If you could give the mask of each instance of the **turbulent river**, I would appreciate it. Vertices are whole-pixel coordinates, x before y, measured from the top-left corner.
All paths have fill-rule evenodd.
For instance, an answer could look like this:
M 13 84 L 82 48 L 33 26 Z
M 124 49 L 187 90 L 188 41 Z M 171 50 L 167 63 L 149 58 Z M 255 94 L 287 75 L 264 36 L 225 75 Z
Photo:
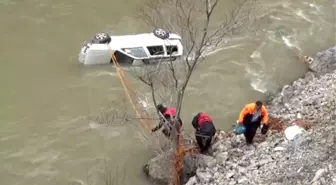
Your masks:
M 1 53 L 0 82 L 1 87 L 0 102 L 0 119 L 1 123 L 0 134 L 0 165 L 0 177 L 3 185 L 28 185 L 103 184 L 106 179 L 105 171 L 111 171 L 112 176 L 117 169 L 120 179 L 125 175 L 124 184 L 148 184 L 141 172 L 141 167 L 152 155 L 152 150 L 145 146 L 138 136 L 138 126 L 131 124 L 102 126 L 88 122 L 85 116 L 98 114 L 108 101 L 120 101 L 124 93 L 114 69 L 110 65 L 104 66 L 84 67 L 77 62 L 77 55 L 82 43 L 97 32 L 108 31 L 114 34 L 130 34 L 153 30 L 144 26 L 134 13 L 140 1 L 133 0 L 113 1 L 102 0 L 98 2 L 83 0 L 66 1 L 34 0 L 27 1 L 9 0 L 0 0 L 0 16 L 2 43 L 0 47 Z M 267 24 L 264 29 L 259 31 L 257 38 L 241 37 L 230 41 L 207 59 L 192 77 L 185 102 L 185 108 L 182 115 L 187 130 L 191 130 L 190 122 L 193 114 L 203 110 L 213 116 L 216 127 L 227 130 L 237 118 L 238 112 L 245 103 L 264 97 L 263 93 L 295 79 L 303 74 L 306 70 L 305 66 L 297 60 L 293 51 L 300 51 L 304 54 L 314 56 L 315 53 L 335 44 L 335 2 L 330 0 L 308 1 L 295 1 L 283 0 L 277 1 L 265 0 L 264 6 L 268 6 Z M 142 85 L 134 80 L 133 85 L 137 87 Z M 279 32 L 284 33 L 282 38 Z

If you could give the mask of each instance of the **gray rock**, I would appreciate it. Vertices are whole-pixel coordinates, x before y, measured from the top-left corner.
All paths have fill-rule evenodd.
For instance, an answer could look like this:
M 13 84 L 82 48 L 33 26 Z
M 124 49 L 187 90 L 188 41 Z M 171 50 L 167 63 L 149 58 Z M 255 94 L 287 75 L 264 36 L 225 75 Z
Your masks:
M 229 153 L 227 152 L 223 152 L 218 154 L 217 153 L 216 157 L 218 164 L 223 165 L 225 165 L 225 163 L 228 159 L 229 157 Z
M 334 47 L 329 49 L 322 52 L 319 52 L 312 63 L 309 66 L 309 68 L 313 70 L 315 72 L 320 75 L 332 72 L 332 71 L 336 70 L 336 56 L 335 54 L 336 46 Z
M 171 161 L 166 159 L 171 159 L 172 154 L 171 152 L 167 152 L 157 156 L 149 161 L 146 165 L 145 164 L 144 170 L 146 174 L 149 178 L 150 180 L 155 182 L 159 184 L 163 184 L 167 183 L 172 180 L 172 168 Z
M 244 177 L 239 178 L 238 181 L 239 184 L 248 184 L 248 179 L 247 178 L 243 176 Z
M 315 174 L 314 179 L 313 177 L 312 182 L 316 182 L 318 179 L 322 177 L 322 175 L 327 171 L 324 169 L 319 169 Z
M 214 179 L 218 179 L 220 177 L 220 173 L 219 172 L 215 172 L 213 177 Z
M 236 181 L 233 180 L 229 182 L 229 185 L 236 185 L 237 184 Z
M 210 156 L 201 154 L 199 155 L 198 156 L 198 166 L 202 168 L 206 168 L 207 167 L 211 168 L 215 167 L 217 163 L 215 158 L 212 156 Z
M 203 170 L 199 170 L 199 168 L 196 172 L 196 175 L 199 180 L 201 184 L 205 184 L 211 181 L 212 181 L 212 179 L 213 175 L 207 171 Z
M 166 184 L 172 180 L 173 169 L 172 168 L 172 153 L 173 152 L 169 151 L 161 154 L 152 159 L 145 165 L 144 170 L 145 174 L 147 175 L 149 179 L 157 184 Z M 190 177 L 194 176 L 197 168 L 197 158 L 190 156 L 185 156 L 183 166 L 184 166 L 183 170 L 184 182 L 187 182 Z
M 197 184 L 197 180 L 196 176 L 192 176 L 194 177 L 191 177 L 187 183 L 184 185 L 196 185 Z
M 274 151 L 284 151 L 286 149 L 283 147 L 277 147 L 272 150 Z
M 226 173 L 226 178 L 229 179 L 235 175 L 235 172 L 230 172 Z

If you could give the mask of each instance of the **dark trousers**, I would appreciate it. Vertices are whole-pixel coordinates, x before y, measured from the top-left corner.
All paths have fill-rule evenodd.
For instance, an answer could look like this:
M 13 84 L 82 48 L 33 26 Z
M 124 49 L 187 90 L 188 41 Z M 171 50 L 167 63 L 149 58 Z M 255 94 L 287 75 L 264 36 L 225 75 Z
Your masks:
M 211 143 L 212 139 L 216 132 L 216 130 L 213 124 L 213 123 L 208 122 L 203 124 L 202 125 L 197 131 L 196 130 L 195 136 L 197 143 L 198 144 L 200 148 L 200 152 L 203 153 L 207 151 L 211 145 Z
M 207 151 L 211 145 L 211 143 L 212 137 L 201 135 L 203 136 L 196 135 L 196 139 L 197 143 L 198 144 L 200 148 L 200 152 L 203 153 Z
M 253 140 L 256 134 L 258 128 L 260 127 L 263 116 L 260 116 L 257 120 L 253 122 L 251 121 L 253 116 L 252 114 L 247 114 L 244 118 L 243 123 L 246 129 L 245 133 L 244 134 L 246 141 L 247 144 L 249 144 L 253 143 Z

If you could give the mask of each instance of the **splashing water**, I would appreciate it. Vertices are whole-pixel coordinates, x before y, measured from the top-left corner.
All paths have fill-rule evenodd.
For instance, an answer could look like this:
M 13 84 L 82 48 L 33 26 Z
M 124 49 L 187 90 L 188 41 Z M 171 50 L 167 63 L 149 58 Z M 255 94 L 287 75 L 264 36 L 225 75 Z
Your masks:
M 265 80 L 263 80 L 262 75 L 255 70 L 247 66 L 245 69 L 246 73 L 245 73 L 247 78 L 251 79 L 250 84 L 253 89 L 259 92 L 263 93 L 267 92 L 267 89 Z
M 282 40 L 283 40 L 285 45 L 289 47 L 294 47 L 294 44 L 291 43 L 288 37 L 282 36 Z

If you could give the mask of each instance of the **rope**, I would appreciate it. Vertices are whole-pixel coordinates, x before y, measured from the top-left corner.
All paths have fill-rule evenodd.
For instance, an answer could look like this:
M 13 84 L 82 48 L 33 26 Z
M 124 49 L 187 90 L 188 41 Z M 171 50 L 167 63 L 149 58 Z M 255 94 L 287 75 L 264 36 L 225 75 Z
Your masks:
M 110 48 L 110 55 L 112 56 L 112 60 L 117 70 L 118 75 L 123 87 L 128 98 L 137 116 L 138 119 L 139 117 L 139 121 L 142 126 L 142 127 L 147 128 L 149 127 L 147 126 L 142 118 L 142 116 L 137 109 L 133 100 L 130 94 L 129 87 L 126 82 L 124 72 L 121 67 L 114 54 L 112 50 Z M 145 109 L 146 115 L 149 115 L 147 111 Z M 134 92 L 133 94 L 135 94 Z
M 179 185 L 180 183 L 180 178 L 179 173 L 180 175 L 182 168 L 183 170 L 183 158 L 186 153 L 194 153 L 194 148 L 192 148 L 185 150 L 183 145 L 181 132 L 181 128 L 179 126 L 178 133 L 177 143 L 178 147 L 177 150 L 174 156 L 175 160 L 173 161 L 174 171 L 174 175 L 173 184 L 175 185 Z M 137 109 L 133 100 L 130 93 L 129 88 L 130 86 L 126 83 L 124 71 L 122 69 L 118 61 L 117 60 L 115 55 L 111 49 L 110 50 L 110 55 L 112 56 L 112 60 L 117 70 L 118 74 L 118 76 L 121 82 L 127 96 L 136 114 L 139 119 L 140 124 L 145 128 L 149 128 L 148 127 L 143 120 L 141 115 Z M 149 116 L 148 111 L 144 110 L 147 116 Z M 135 95 L 134 91 L 130 91 L 134 93 L 132 94 Z

